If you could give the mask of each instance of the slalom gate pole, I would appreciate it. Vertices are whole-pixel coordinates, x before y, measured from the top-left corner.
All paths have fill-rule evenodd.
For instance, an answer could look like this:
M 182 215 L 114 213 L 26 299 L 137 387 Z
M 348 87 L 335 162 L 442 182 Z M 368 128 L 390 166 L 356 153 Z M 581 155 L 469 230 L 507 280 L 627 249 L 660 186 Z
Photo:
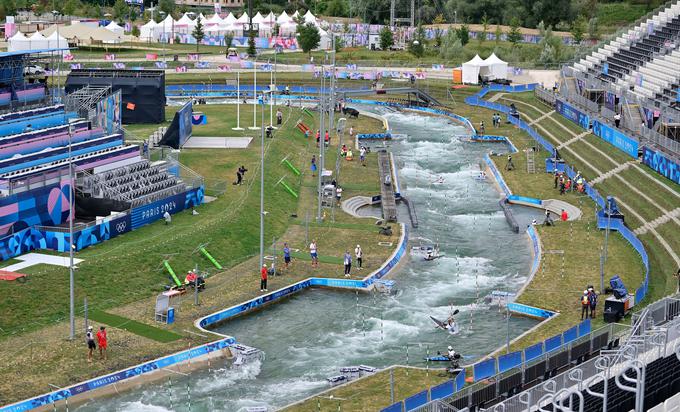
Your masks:
M 222 268 L 221 264 L 203 247 L 199 249 L 204 256 L 218 269 L 221 270 Z

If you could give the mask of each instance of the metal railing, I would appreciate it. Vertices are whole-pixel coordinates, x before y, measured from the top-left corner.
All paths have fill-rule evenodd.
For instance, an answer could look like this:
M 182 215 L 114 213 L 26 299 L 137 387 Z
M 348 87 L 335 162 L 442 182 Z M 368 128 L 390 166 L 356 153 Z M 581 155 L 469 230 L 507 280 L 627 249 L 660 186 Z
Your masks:
M 619 377 L 631 369 L 640 370 L 653 361 L 673 354 L 680 341 L 680 299 L 676 296 L 662 299 L 651 304 L 641 312 L 632 315 L 632 327 L 623 344 L 616 350 L 602 350 L 599 356 L 566 371 L 538 385 L 509 398 L 485 410 L 496 412 L 519 412 L 553 403 L 561 404 L 567 399 L 580 395 L 582 400 L 582 391 L 600 397 L 606 405 L 608 393 L 592 394 L 592 388 L 598 383 L 616 377 L 618 385 Z M 644 386 L 637 375 L 636 399 L 644 397 Z

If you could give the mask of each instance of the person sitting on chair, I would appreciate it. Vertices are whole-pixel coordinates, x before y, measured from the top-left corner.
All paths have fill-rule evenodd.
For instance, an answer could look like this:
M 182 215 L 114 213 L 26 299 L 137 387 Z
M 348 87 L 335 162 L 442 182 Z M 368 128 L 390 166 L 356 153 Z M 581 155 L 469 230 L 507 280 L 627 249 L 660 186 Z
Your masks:
M 195 287 L 197 279 L 197 276 L 194 271 L 189 271 L 186 276 L 185 279 L 185 284 L 190 286 Z

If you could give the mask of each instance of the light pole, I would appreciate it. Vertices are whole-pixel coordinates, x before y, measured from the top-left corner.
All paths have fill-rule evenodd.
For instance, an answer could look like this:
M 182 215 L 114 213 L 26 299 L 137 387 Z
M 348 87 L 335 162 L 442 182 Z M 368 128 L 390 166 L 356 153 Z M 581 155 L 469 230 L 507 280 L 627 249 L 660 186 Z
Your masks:
M 260 178 L 260 248 L 259 269 L 263 268 L 264 262 L 264 218 L 265 214 L 264 205 L 264 173 L 265 169 L 264 166 L 265 158 L 264 156 L 265 152 L 264 148 L 265 144 L 264 110 L 264 101 L 262 101 L 261 122 L 261 148 L 260 153 L 261 157 Z
M 322 212 L 323 190 L 324 155 L 325 143 L 325 135 L 323 135 L 325 115 L 325 93 L 324 89 L 325 85 L 325 75 L 323 61 L 321 67 L 321 88 L 319 92 L 320 96 L 319 99 L 319 111 L 320 115 L 319 134 L 319 164 L 318 187 L 318 199 L 317 222 L 322 223 Z
M 611 221 L 611 202 L 614 198 L 607 197 L 606 202 L 607 224 L 605 232 L 605 239 L 603 249 L 601 253 L 600 264 L 600 294 L 604 290 L 605 268 L 608 252 L 608 241 L 610 229 Z
M 72 166 L 72 135 L 73 131 L 71 122 L 68 126 L 68 158 L 69 190 L 69 208 L 70 208 L 68 217 L 69 221 L 69 301 L 70 311 L 69 315 L 70 325 L 70 340 L 75 340 L 75 308 L 74 285 L 74 259 L 73 228 L 73 221 L 75 209 L 73 201 L 74 180 Z

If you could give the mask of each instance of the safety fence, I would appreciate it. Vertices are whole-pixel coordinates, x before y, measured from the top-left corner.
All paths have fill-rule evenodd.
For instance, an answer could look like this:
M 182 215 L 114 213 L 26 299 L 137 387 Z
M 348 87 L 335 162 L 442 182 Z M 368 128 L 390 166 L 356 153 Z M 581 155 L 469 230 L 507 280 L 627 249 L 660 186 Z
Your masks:
M 563 332 L 524 349 L 480 361 L 472 365 L 461 368 L 455 378 L 420 392 L 381 410 L 381 412 L 393 412 L 428 411 L 427 407 L 431 402 L 441 401 L 458 409 L 463 409 L 477 403 L 474 398 L 482 397 L 493 399 L 502 394 L 532 383 L 549 373 L 578 360 L 582 360 L 590 354 L 611 346 L 611 342 L 629 328 L 624 325 L 609 324 L 593 331 L 590 318 Z M 466 382 L 474 382 L 466 387 Z

